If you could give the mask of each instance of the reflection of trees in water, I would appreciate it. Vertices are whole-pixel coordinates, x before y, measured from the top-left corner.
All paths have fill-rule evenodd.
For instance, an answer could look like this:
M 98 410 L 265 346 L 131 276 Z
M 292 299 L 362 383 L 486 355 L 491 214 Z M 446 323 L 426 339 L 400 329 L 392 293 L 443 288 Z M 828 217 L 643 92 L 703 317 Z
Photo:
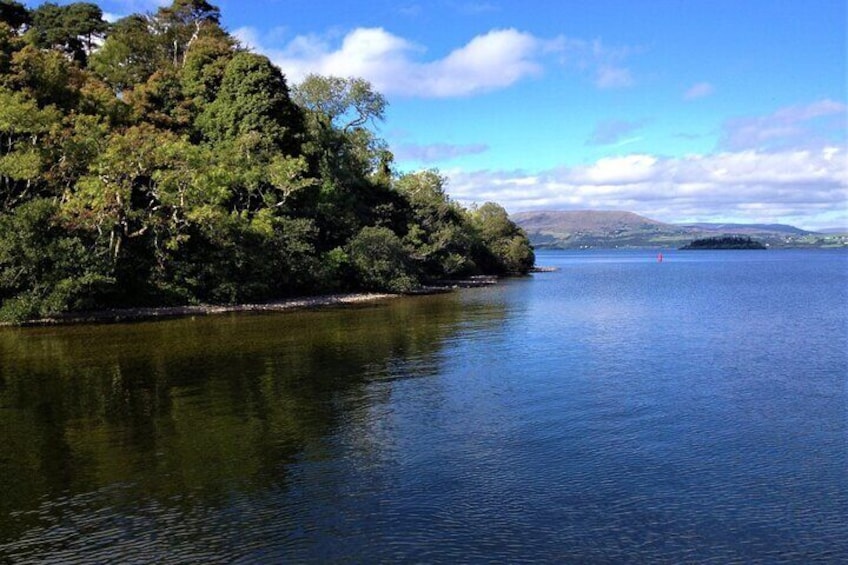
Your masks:
M 350 421 L 360 409 L 364 417 L 382 398 L 372 396 L 356 404 L 340 401 L 355 396 L 375 378 L 431 375 L 438 371 L 440 347 L 470 313 L 457 294 L 394 300 L 385 305 L 267 315 L 238 315 L 148 323 L 0 331 L 0 436 L 5 452 L 0 463 L 0 539 L 11 539 L 38 521 L 34 512 L 9 518 L 11 512 L 36 510 L 44 500 L 130 483 L 134 496 L 124 490 L 108 504 L 138 504 L 138 495 L 169 505 L 191 493 L 213 499 L 231 492 L 285 482 L 286 465 L 304 453 L 318 453 L 323 439 L 339 425 L 340 416 Z

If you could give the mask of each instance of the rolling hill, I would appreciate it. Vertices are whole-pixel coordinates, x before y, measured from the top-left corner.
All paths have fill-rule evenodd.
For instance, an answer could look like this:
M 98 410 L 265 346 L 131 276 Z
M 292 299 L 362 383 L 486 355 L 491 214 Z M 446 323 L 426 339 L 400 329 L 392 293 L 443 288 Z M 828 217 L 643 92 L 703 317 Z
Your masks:
M 806 231 L 793 226 L 781 224 L 749 224 L 715 223 L 673 224 L 660 222 L 631 212 L 621 211 L 533 211 L 514 214 L 511 218 L 525 230 L 534 246 L 540 248 L 578 249 L 583 248 L 678 248 L 696 239 L 720 234 L 729 235 L 746 235 L 756 239 L 771 247 L 827 247 L 848 246 L 848 239 L 843 235 L 831 235 Z

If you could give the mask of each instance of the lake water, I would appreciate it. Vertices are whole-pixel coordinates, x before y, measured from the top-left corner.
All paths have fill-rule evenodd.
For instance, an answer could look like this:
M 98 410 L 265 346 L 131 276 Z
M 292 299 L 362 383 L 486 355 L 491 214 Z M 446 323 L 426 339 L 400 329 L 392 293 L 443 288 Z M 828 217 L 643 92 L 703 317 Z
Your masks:
M 233 315 L 132 324 L 0 330 L 0 562 L 239 563 L 306 562 L 711 562 L 718 563 L 848 561 L 848 257 L 845 251 L 666 252 L 663 264 L 650 252 L 539 252 L 538 263 L 561 268 L 487 288 L 318 311 Z

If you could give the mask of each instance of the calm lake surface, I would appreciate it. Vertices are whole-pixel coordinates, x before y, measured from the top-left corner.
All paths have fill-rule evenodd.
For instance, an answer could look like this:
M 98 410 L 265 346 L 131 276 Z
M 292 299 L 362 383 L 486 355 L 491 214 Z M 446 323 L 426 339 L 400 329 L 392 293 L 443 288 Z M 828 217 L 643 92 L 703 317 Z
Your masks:
M 848 251 L 666 252 L 663 264 L 650 252 L 539 252 L 537 263 L 561 268 L 492 287 L 350 307 L 274 314 L 246 314 L 132 324 L 0 330 L 0 562 L 241 563 L 300 562 L 738 562 L 847 562 L 848 542 Z

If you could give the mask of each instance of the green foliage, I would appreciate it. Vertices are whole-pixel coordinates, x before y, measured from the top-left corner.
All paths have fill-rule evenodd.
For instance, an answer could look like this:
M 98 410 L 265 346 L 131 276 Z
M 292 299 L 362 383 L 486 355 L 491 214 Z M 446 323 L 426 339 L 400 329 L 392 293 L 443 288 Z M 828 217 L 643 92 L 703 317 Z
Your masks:
M 532 250 L 501 209 L 488 204 L 471 214 L 447 197 L 444 178 L 433 170 L 396 177 L 392 169 L 392 154 L 372 127 L 385 116 L 386 100 L 363 79 L 310 76 L 290 93 L 284 74 L 264 56 L 248 52 L 219 27 L 220 10 L 203 0 L 177 0 L 149 15 L 131 15 L 106 28 L 99 8 L 89 3 L 45 4 L 31 11 L 14 2 L 0 0 L 0 205 L 0 317 L 18 320 L 81 309 L 116 306 L 268 301 L 288 295 L 363 289 L 409 292 L 425 282 L 480 272 L 524 272 L 532 262 Z
M 364 227 L 348 244 L 347 249 L 351 264 L 359 281 L 364 288 L 394 292 L 407 292 L 417 287 L 418 283 L 412 272 L 410 259 L 400 239 L 391 230 L 381 227 Z
M 170 7 L 162 7 L 155 14 L 147 16 L 135 14 L 124 18 L 113 24 L 105 43 L 91 59 L 91 68 L 117 91 L 122 92 L 147 81 L 155 72 L 174 70 L 185 66 L 189 53 L 197 43 L 213 38 L 234 44 L 219 27 L 219 9 L 201 0 L 175 0 Z
M 10 73 L 5 77 L 4 84 L 15 90 L 25 92 L 37 101 L 40 107 L 52 105 L 67 111 L 73 109 L 77 103 L 79 87 L 84 79 L 77 65 L 71 62 L 61 53 L 50 50 L 44 50 L 31 46 L 27 46 L 12 55 Z
M 489 202 L 474 210 L 471 215 L 472 222 L 479 235 L 479 245 L 475 253 L 478 262 L 486 271 L 507 274 L 526 274 L 533 266 L 535 262 L 535 255 L 529 240 L 523 230 L 511 221 L 506 211 L 498 204 Z
M 313 269 L 311 279 L 316 286 L 316 290 L 320 292 L 329 292 L 347 289 L 353 285 L 354 277 L 350 263 L 350 259 L 346 251 L 342 247 L 337 247 L 323 253 L 313 265 Z
M 204 37 L 225 35 L 219 26 L 220 14 L 219 9 L 203 0 L 174 0 L 171 6 L 162 7 L 151 17 L 151 24 L 156 33 L 157 41 L 161 48 L 161 52 L 174 67 L 178 67 L 184 64 L 187 54 L 197 40 Z M 166 64 L 163 60 L 160 67 Z
M 133 121 L 137 123 L 148 123 L 160 128 L 181 132 L 188 131 L 194 119 L 194 109 L 192 101 L 184 94 L 178 74 L 170 69 L 157 71 L 150 76 L 144 84 L 137 85 L 133 90 L 127 92 L 124 98 L 130 109 Z
M 42 171 L 42 162 L 40 154 L 36 149 L 29 147 L 19 151 L 11 152 L 8 154 L 0 156 L 0 176 L 7 178 L 13 181 L 23 181 L 30 182 L 36 180 Z
M 311 74 L 293 90 L 293 100 L 317 117 L 326 126 L 332 126 L 346 132 L 352 129 L 361 127 L 370 122 L 383 119 L 387 102 L 381 94 L 373 90 L 370 83 L 360 78 L 344 78 Z
M 22 92 L 13 92 L 0 86 L 0 203 L 7 209 L 14 205 L 39 195 L 45 187 L 44 166 L 44 149 L 42 141 L 59 123 L 61 115 L 54 107 L 40 109 L 35 100 Z
M 47 132 L 53 124 L 59 120 L 60 116 L 53 108 L 40 109 L 34 99 L 22 92 L 15 92 L 0 86 L 0 135 L 3 135 L 3 142 L 0 149 L 6 149 L 10 143 L 13 144 L 17 141 L 24 140 L 36 146 L 40 134 Z
M 160 46 L 155 35 L 151 32 L 147 19 L 140 15 L 131 15 L 114 23 L 104 45 L 91 57 L 90 68 L 117 92 L 121 92 L 146 81 L 160 66 L 162 57 Z
M 44 48 L 58 48 L 72 56 L 75 61 L 85 62 L 88 54 L 92 51 L 95 39 L 103 35 L 109 25 L 103 20 L 102 10 L 95 4 L 83 2 L 78 2 L 62 6 L 51 3 L 42 4 L 31 13 L 32 33 L 37 47 Z
M 101 118 L 111 126 L 115 128 L 126 125 L 130 120 L 132 109 L 123 99 L 116 97 L 114 92 L 105 82 L 89 73 L 85 75 L 85 80 L 79 90 L 79 99 L 77 109 L 79 114 Z
M 407 246 L 411 248 L 413 257 L 423 277 L 429 279 L 460 276 L 477 272 L 478 268 L 473 261 L 471 253 L 475 237 L 466 212 L 462 207 L 450 201 L 444 189 L 446 180 L 435 171 L 430 170 L 404 175 L 396 182 L 396 188 L 409 202 L 412 210 L 408 232 L 404 239 Z
M 197 106 L 204 106 L 214 100 L 223 79 L 227 65 L 235 52 L 235 42 L 227 36 L 221 35 L 212 35 L 198 38 L 186 53 L 183 64 L 180 70 L 180 77 L 184 94 L 193 100 Z
M 211 142 L 231 141 L 249 133 L 256 133 L 269 140 L 280 150 L 289 155 L 297 154 L 303 129 L 301 114 L 289 98 L 289 92 L 283 74 L 266 57 L 246 52 L 241 52 L 234 55 L 226 65 L 219 90 L 214 101 L 208 105 L 197 121 L 200 130 Z
M 762 250 L 767 249 L 764 244 L 748 236 L 734 235 L 726 235 L 724 236 L 708 237 L 695 240 L 680 248 L 687 250 L 734 249 L 732 250 L 749 249 Z
M 14 321 L 88 307 L 108 296 L 113 282 L 106 263 L 90 253 L 82 239 L 62 228 L 56 219 L 57 207 L 51 200 L 37 199 L 19 206 L 11 213 L 0 216 L 0 298 L 3 304 L 0 308 L 0 319 Z
M 197 24 L 198 26 L 204 23 L 211 23 L 217 25 L 220 19 L 220 10 L 215 6 L 210 4 L 204 0 L 174 0 L 170 7 L 161 7 L 157 13 L 157 19 L 171 26 L 189 26 Z

